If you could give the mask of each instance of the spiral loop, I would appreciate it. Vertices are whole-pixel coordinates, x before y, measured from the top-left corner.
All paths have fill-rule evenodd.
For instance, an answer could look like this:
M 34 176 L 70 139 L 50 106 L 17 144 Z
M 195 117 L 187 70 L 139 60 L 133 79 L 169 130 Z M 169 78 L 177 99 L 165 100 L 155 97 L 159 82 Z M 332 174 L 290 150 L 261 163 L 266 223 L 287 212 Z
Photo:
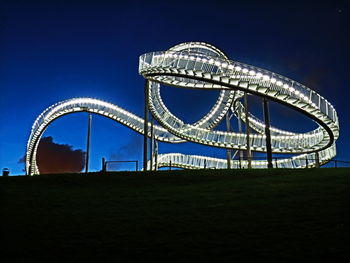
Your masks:
M 154 125 L 155 140 L 172 143 L 181 143 L 189 141 L 206 145 L 228 149 L 247 150 L 247 137 L 246 133 L 227 131 L 229 132 L 214 130 L 230 108 L 235 115 L 243 121 L 248 120 L 249 125 L 256 133 L 249 136 L 249 142 L 252 151 L 265 152 L 266 148 L 265 124 L 253 115 L 245 110 L 240 100 L 245 92 L 280 103 L 306 115 L 317 123 L 318 127 L 311 131 L 303 133 L 290 132 L 274 127 L 270 127 L 272 149 L 272 153 L 281 153 L 296 154 L 291 158 L 280 159 L 275 163 L 278 168 L 299 168 L 316 166 L 316 158 L 322 164 L 326 163 L 336 155 L 335 141 L 339 136 L 339 126 L 337 114 L 333 106 L 324 98 L 312 90 L 297 82 L 275 73 L 253 66 L 230 60 L 224 53 L 214 46 L 200 42 L 181 43 L 165 51 L 148 53 L 139 57 L 139 73 L 148 80 L 150 110 L 160 125 Z M 52 121 L 64 115 L 82 111 L 96 113 L 112 119 L 144 135 L 144 120 L 140 117 L 111 103 L 89 98 L 74 98 L 52 105 L 39 115 L 32 127 L 27 146 L 26 159 L 26 171 L 28 175 L 39 174 L 36 159 L 37 151 L 40 139 L 45 130 Z M 160 84 L 182 88 L 220 90 L 218 98 L 208 113 L 195 123 L 186 123 L 172 114 L 163 102 L 160 93 Z M 186 155 L 179 153 L 158 154 L 158 167 L 171 165 L 189 169 L 206 167 L 219 168 L 227 168 L 227 160 L 195 155 Z M 232 160 L 231 168 L 248 167 L 247 161 Z M 267 168 L 267 161 L 261 160 L 251 162 L 253 168 Z
M 247 135 L 243 133 L 216 131 L 212 129 L 222 120 L 230 106 L 233 112 L 245 122 L 245 108 L 239 100 L 245 92 L 283 104 L 306 115 L 318 123 L 320 127 L 305 133 L 298 133 L 286 131 L 274 127 L 270 128 L 272 134 L 271 139 L 273 153 L 302 154 L 291 159 L 278 160 L 280 167 L 295 167 L 289 163 L 296 159 L 302 160 L 309 159 L 309 163 L 301 162 L 297 167 L 316 166 L 316 151 L 320 154 L 320 162 L 324 163 L 335 156 L 335 141 L 339 135 L 338 117 L 334 108 L 329 102 L 314 91 L 299 83 L 282 76 L 257 67 L 230 60 L 226 56 L 223 52 L 212 46 L 205 43 L 195 42 L 181 44 L 162 52 L 154 52 L 145 54 L 140 57 L 139 68 L 139 73 L 150 81 L 149 89 L 151 95 L 149 101 L 150 109 L 157 121 L 171 133 L 185 140 L 208 145 L 230 149 L 247 150 Z M 221 90 L 220 96 L 208 114 L 194 124 L 186 124 L 174 116 L 166 107 L 160 97 L 159 84 L 183 88 Z M 249 126 L 257 132 L 249 139 L 252 151 L 266 152 L 265 124 L 248 112 Z M 253 167 L 266 167 L 267 161 L 254 161 Z M 166 159 L 165 163 L 172 161 L 177 162 L 170 154 L 159 157 Z M 222 167 L 225 167 L 226 163 L 222 161 Z

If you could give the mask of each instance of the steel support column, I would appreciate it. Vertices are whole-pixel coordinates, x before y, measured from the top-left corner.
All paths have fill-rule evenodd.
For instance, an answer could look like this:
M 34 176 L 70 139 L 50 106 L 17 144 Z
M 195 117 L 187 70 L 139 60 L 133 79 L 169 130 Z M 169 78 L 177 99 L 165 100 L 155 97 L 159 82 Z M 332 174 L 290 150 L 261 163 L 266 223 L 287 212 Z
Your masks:
M 154 120 L 152 114 L 151 115 L 151 132 L 150 149 L 150 169 L 148 170 L 153 170 L 153 165 L 154 149 Z
M 85 169 L 85 173 L 88 173 L 89 163 L 90 147 L 91 128 L 92 119 L 92 115 L 89 111 L 88 116 L 88 123 L 87 140 L 86 156 Z
M 242 133 L 242 129 L 241 116 L 241 112 L 240 107 L 237 111 L 237 113 L 238 117 L 237 115 L 238 123 L 238 129 L 239 133 Z M 243 152 L 242 150 L 239 150 L 239 166 L 240 170 L 242 168 Z
M 157 172 L 158 168 L 158 142 L 159 141 L 155 140 L 155 169 Z
M 252 158 L 251 154 L 250 139 L 250 128 L 248 114 L 249 113 L 248 108 L 248 96 L 246 92 L 244 94 L 244 99 L 245 115 L 246 133 L 247 149 L 247 153 L 248 169 L 251 169 L 252 167 Z
M 268 164 L 267 163 L 267 168 L 273 168 L 272 157 L 271 137 L 270 128 L 270 123 L 269 108 L 269 104 L 267 99 L 265 98 L 263 98 L 263 107 L 265 126 L 266 145 L 267 160 Z
M 315 153 L 315 166 L 316 168 L 320 168 L 320 166 L 319 153 L 317 150 Z
M 231 169 L 231 160 L 232 158 L 231 149 L 227 149 L 227 169 Z M 226 114 L 226 122 L 227 132 L 230 132 L 231 130 L 230 116 L 229 115 L 230 110 L 228 110 Z
M 143 159 L 143 170 L 146 171 L 147 171 L 147 166 L 148 148 L 148 123 L 149 107 L 148 103 L 149 95 L 149 87 L 148 89 L 149 84 L 148 80 L 145 81 L 144 92 L 144 140 Z

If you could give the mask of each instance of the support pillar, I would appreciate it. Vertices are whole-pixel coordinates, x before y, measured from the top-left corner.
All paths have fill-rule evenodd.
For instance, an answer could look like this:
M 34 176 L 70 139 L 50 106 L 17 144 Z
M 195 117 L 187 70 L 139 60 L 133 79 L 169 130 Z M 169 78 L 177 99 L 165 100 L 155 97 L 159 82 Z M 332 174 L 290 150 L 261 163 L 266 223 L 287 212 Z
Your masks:
M 148 106 L 149 90 L 148 85 L 149 87 L 149 81 L 147 80 L 145 81 L 144 92 L 144 140 L 143 159 L 143 170 L 146 171 L 147 171 L 147 166 L 148 148 L 148 119 L 149 111 Z
M 102 159 L 102 168 L 101 172 L 105 173 L 106 171 L 106 162 L 104 156 Z
M 89 111 L 88 120 L 88 125 L 87 140 L 86 157 L 85 169 L 85 173 L 88 173 L 89 163 L 90 147 L 91 128 L 92 119 L 92 115 Z
M 267 168 L 273 168 L 272 157 L 271 135 L 270 130 L 270 123 L 269 108 L 269 104 L 267 99 L 265 98 L 263 98 L 263 107 L 265 126 L 266 145 L 267 161 L 268 163 Z
M 305 156 L 306 168 L 310 168 L 308 166 L 308 158 L 306 154 Z
M 316 168 L 320 168 L 319 153 L 317 150 L 315 153 L 315 166 Z
M 152 172 L 153 168 L 153 164 L 154 150 L 154 120 L 152 114 L 151 116 L 151 132 L 150 149 L 150 169 Z
M 239 133 L 242 133 L 242 129 L 241 116 L 241 108 L 238 108 L 237 112 L 238 118 L 237 117 L 238 121 L 238 127 Z M 242 167 L 241 163 L 243 159 L 243 151 L 241 150 L 239 150 L 239 166 L 240 170 Z
M 248 169 L 251 169 L 252 167 L 252 163 L 251 165 L 252 159 L 251 155 L 250 140 L 250 130 L 248 114 L 249 113 L 248 108 L 248 96 L 246 92 L 244 94 L 244 98 L 245 116 L 246 130 L 247 148 L 247 153 Z
M 227 149 L 227 169 L 231 169 L 231 162 L 232 156 L 231 149 Z M 230 110 L 228 110 L 226 114 L 226 122 L 227 132 L 230 132 L 231 130 L 230 116 L 229 115 Z
M 159 141 L 155 140 L 155 169 L 157 172 L 158 168 L 158 142 Z

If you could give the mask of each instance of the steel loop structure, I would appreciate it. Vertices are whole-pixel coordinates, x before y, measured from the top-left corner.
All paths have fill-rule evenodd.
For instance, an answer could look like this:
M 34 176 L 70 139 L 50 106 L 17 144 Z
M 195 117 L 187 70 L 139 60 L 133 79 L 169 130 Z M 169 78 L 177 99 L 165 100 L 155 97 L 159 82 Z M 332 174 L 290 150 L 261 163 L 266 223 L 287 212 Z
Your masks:
M 148 53 L 140 56 L 139 61 L 139 73 L 146 79 L 147 103 L 149 109 L 159 125 L 152 125 L 153 130 L 147 129 L 147 137 L 154 136 L 155 140 L 172 143 L 192 142 L 227 149 L 235 149 L 241 151 L 249 150 L 260 152 L 267 152 L 269 145 L 273 153 L 294 155 L 290 158 L 280 159 L 275 162 L 275 167 L 284 168 L 294 168 L 313 167 L 317 165 L 326 163 L 336 155 L 335 142 L 339 135 L 339 127 L 337 114 L 333 106 L 324 98 L 316 92 L 297 82 L 272 72 L 253 66 L 230 60 L 224 53 L 215 47 L 206 43 L 198 42 L 189 42 L 177 45 L 166 51 Z M 146 133 L 145 128 L 151 127 L 151 123 L 145 126 L 144 119 L 113 104 L 90 98 L 76 98 L 60 102 L 46 109 L 36 120 L 33 125 L 27 146 L 26 161 L 26 171 L 28 175 L 38 174 L 39 170 L 36 162 L 36 155 L 40 139 L 47 126 L 54 120 L 69 113 L 85 111 L 102 115 L 112 119 L 142 134 Z M 266 123 L 248 112 L 241 100 L 245 94 L 253 95 L 285 105 L 307 116 L 319 125 L 316 129 L 303 133 L 290 132 L 274 127 L 269 127 L 269 138 L 266 133 Z M 221 90 L 218 98 L 208 113 L 195 123 L 186 123 L 172 114 L 163 102 L 160 93 L 160 84 L 179 88 Z M 195 155 L 186 155 L 179 153 L 158 154 L 156 164 L 149 163 L 149 168 L 169 166 L 191 169 L 206 168 L 227 168 L 228 160 Z M 214 130 L 217 126 L 230 111 L 255 132 L 251 134 L 240 132 Z M 268 168 L 267 160 L 231 160 L 231 168 Z

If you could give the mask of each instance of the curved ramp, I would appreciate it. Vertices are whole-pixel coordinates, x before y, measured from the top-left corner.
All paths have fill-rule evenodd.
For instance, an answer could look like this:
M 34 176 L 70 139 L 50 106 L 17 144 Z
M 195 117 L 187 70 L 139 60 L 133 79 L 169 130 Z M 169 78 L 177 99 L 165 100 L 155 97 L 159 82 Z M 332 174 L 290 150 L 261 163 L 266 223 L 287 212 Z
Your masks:
M 292 158 L 281 159 L 275 162 L 275 167 L 286 168 L 293 168 L 312 167 L 316 165 L 316 152 L 319 156 L 320 164 L 324 164 L 336 155 L 335 142 L 339 135 L 339 127 L 337 114 L 333 106 L 324 98 L 314 91 L 299 83 L 277 74 L 257 67 L 230 60 L 222 51 L 208 44 L 199 42 L 191 42 L 178 45 L 166 51 L 148 53 L 140 56 L 139 65 L 139 73 L 148 80 L 150 110 L 160 125 L 154 125 L 154 132 L 156 140 L 172 143 L 180 143 L 188 141 L 226 149 L 247 150 L 247 134 L 238 132 L 227 132 L 214 130 L 230 108 L 243 122 L 248 117 L 250 127 L 256 132 L 250 136 L 249 141 L 252 151 L 266 152 L 265 124 L 249 112 L 246 117 L 244 106 L 240 101 L 244 93 L 261 97 L 283 104 L 307 116 L 318 124 L 318 128 L 308 132 L 302 133 L 289 132 L 275 127 L 270 128 L 271 133 L 272 153 L 295 154 Z M 142 118 L 122 108 L 110 103 L 95 99 L 87 98 L 74 98 L 54 104 L 39 115 L 33 125 L 27 146 L 26 161 L 26 171 L 28 175 L 40 173 L 36 161 L 36 154 L 41 136 L 51 122 L 64 115 L 83 111 L 95 113 L 112 119 L 142 134 L 144 133 L 144 122 Z M 184 88 L 221 90 L 218 98 L 208 113 L 195 123 L 185 123 L 170 112 L 162 100 L 160 93 L 160 84 Z M 227 160 L 195 155 L 186 155 L 178 153 L 159 154 L 158 159 L 159 167 L 172 165 L 177 167 L 191 169 L 207 167 L 212 168 L 227 168 Z M 252 161 L 252 168 L 267 168 L 267 161 Z M 232 159 L 232 168 L 247 167 L 246 161 L 239 162 Z

